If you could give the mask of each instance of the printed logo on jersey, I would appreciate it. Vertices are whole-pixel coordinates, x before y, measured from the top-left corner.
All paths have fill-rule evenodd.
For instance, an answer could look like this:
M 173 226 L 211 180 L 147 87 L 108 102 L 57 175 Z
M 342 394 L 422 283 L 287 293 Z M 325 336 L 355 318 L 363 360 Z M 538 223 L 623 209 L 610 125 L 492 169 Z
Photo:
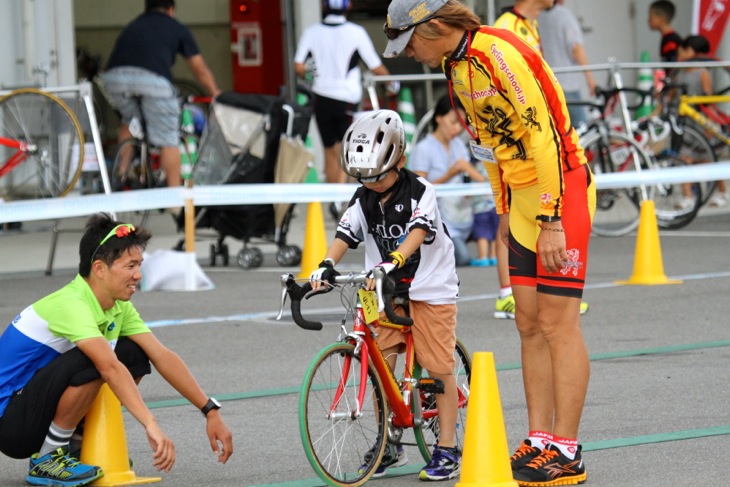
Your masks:
M 404 205 L 402 204 L 396 204 L 394 207 L 396 211 L 400 213 L 401 212 L 404 210 Z
M 538 132 L 542 131 L 540 123 L 536 120 L 537 114 L 537 110 L 535 106 L 526 108 L 525 114 L 521 115 L 521 117 L 524 121 L 525 126 L 530 129 L 536 127 Z
M 486 129 L 496 140 L 492 145 L 495 147 L 501 145 L 514 148 L 516 150 L 509 156 L 513 159 L 526 160 L 527 154 L 523 142 L 514 136 L 514 132 L 510 127 L 510 120 L 505 111 L 498 106 L 486 105 L 478 118 L 483 122 Z
M 567 250 L 568 257 L 567 261 L 563 262 L 563 267 L 560 271 L 561 274 L 566 275 L 570 273 L 575 277 L 579 275 L 579 270 L 583 268 L 583 262 L 580 261 L 580 251 L 574 248 Z
M 375 239 L 378 247 L 385 250 L 386 254 L 396 250 L 400 243 L 407 233 L 406 229 L 397 223 L 393 223 L 389 225 L 379 224 L 375 225 Z
M 525 93 L 517 81 L 516 77 L 504 59 L 504 53 L 498 49 L 495 44 L 492 44 L 490 48 L 491 53 L 497 62 L 501 71 L 504 72 L 515 92 L 518 100 L 523 106 L 526 102 Z
M 546 209 L 547 209 L 551 208 L 553 200 L 551 193 L 544 193 L 540 195 L 540 204 L 541 208 Z
M 107 331 L 110 332 L 116 327 L 115 322 L 113 322 L 109 324 L 107 328 Z
M 471 92 L 464 90 L 460 91 L 459 94 L 467 98 L 475 100 L 488 97 L 497 96 L 498 92 L 496 88 L 490 88 L 486 90 L 478 90 Z

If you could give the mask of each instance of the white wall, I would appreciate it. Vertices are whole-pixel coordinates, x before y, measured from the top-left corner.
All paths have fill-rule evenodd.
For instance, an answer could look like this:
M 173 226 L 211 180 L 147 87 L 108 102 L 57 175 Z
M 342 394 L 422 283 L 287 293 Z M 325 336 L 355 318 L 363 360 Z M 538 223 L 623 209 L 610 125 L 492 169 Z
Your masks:
M 73 9 L 72 0 L 0 0 L 0 10 L 3 14 L 0 18 L 0 58 L 0 86 L 5 89 L 23 86 L 53 86 L 70 85 L 75 83 L 75 50 L 73 28 Z

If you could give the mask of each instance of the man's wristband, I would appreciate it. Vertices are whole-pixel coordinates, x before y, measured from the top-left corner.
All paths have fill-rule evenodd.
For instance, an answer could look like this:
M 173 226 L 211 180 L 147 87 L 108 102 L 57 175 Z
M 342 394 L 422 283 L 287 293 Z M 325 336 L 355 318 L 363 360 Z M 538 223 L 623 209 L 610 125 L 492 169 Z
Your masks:
M 552 216 L 538 215 L 534 218 L 538 221 L 540 221 L 546 223 L 559 222 L 561 221 L 561 217 L 557 216 Z
M 216 410 L 221 408 L 221 404 L 214 398 L 210 397 L 208 401 L 201 409 L 202 414 L 207 417 L 208 413 L 212 410 L 216 409 Z

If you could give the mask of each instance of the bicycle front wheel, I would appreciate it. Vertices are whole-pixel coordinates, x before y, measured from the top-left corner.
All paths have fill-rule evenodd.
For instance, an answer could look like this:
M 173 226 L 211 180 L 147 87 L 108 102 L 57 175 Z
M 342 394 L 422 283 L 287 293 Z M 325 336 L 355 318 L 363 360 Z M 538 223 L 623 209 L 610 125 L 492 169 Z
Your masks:
M 454 354 L 456 360 L 454 374 L 456 379 L 458 399 L 457 420 L 455 431 L 455 444 L 462 452 L 463 450 L 467 406 L 470 392 L 471 364 L 470 355 L 461 341 L 457 339 Z M 420 397 L 420 403 L 414 400 L 412 408 L 420 407 L 422 411 L 423 423 L 420 427 L 414 427 L 414 433 L 417 445 L 422 456 L 426 462 L 430 461 L 433 448 L 438 442 L 440 432 L 437 409 L 434 394 L 418 391 L 416 397 Z M 421 374 L 426 375 L 424 371 L 419 370 L 415 377 L 421 377 Z
M 121 143 L 117 151 L 110 176 L 112 191 L 117 192 L 129 191 L 153 188 L 155 184 L 153 172 L 149 162 L 148 146 L 142 140 L 131 138 Z M 126 223 L 130 223 L 138 227 L 144 227 L 149 217 L 149 210 L 132 210 L 134 211 L 117 212 L 117 219 Z
M 4 170 L 8 171 L 0 181 L 0 197 L 6 200 L 35 199 L 65 196 L 73 189 L 81 173 L 84 154 L 84 137 L 77 118 L 65 102 L 56 96 L 40 90 L 29 88 L 13 91 L 0 98 L 0 136 L 3 140 L 0 146 L 0 173 Z
M 647 155 L 635 141 L 624 134 L 612 132 L 605 136 L 597 132 L 591 132 L 581 142 L 587 158 L 594 175 L 616 172 L 635 171 L 637 167 L 646 168 L 650 167 Z M 592 232 L 597 235 L 614 237 L 625 235 L 638 227 L 642 197 L 639 186 L 621 189 L 608 188 L 597 190 L 596 199 L 596 209 L 593 220 Z
M 366 482 L 376 470 L 386 445 L 387 405 L 381 381 L 372 365 L 368 365 L 367 380 L 363 402 L 359 405 L 361 358 L 354 353 L 354 347 L 349 344 L 338 343 L 326 347 L 311 363 L 306 373 L 301 389 L 299 407 L 299 421 L 301 438 L 308 461 L 319 477 L 330 486 L 359 486 Z

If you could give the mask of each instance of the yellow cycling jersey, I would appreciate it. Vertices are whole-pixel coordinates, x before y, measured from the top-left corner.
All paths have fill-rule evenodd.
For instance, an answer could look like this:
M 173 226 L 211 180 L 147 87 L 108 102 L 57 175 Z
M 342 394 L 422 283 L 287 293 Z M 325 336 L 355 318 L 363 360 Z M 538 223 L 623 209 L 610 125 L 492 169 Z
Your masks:
M 509 211 L 507 188 L 519 189 L 538 184 L 541 202 L 541 214 L 547 216 L 561 216 L 564 185 L 563 172 L 572 170 L 586 163 L 583 151 L 578 142 L 578 136 L 571 124 L 563 92 L 552 71 L 538 52 L 531 48 L 511 31 L 484 26 L 477 31 L 466 33 L 457 48 L 450 57 L 444 59 L 443 68 L 454 94 L 458 96 L 467 112 L 472 126 L 472 151 L 475 156 L 485 162 L 499 215 Z
M 530 20 L 512 9 L 502 14 L 494 23 L 494 27 L 509 30 L 516 34 L 535 49 L 542 53 L 541 42 L 537 20 Z

